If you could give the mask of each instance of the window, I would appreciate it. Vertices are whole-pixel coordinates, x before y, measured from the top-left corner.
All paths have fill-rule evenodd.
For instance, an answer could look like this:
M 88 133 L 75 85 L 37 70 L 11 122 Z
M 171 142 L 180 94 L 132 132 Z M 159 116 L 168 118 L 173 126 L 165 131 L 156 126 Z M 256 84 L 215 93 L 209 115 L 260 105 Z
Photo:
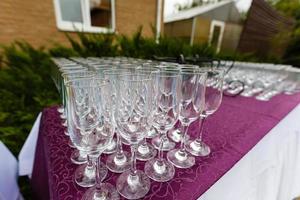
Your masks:
M 55 13 L 56 17 L 57 26 L 59 30 L 68 31 L 79 31 L 97 33 L 109 33 L 114 32 L 115 28 L 115 0 L 54 0 Z
M 211 46 L 215 48 L 217 53 L 220 52 L 221 46 L 222 41 L 224 32 L 225 23 L 221 21 L 213 20 L 212 20 L 210 28 L 209 42 Z

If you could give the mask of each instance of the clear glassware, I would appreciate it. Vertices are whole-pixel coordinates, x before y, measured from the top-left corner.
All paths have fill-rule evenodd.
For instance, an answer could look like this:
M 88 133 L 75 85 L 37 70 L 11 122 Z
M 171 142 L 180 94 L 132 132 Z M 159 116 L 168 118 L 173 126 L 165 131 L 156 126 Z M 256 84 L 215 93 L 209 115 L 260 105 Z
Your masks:
M 179 121 L 179 123 L 176 128 L 173 129 L 168 132 L 168 137 L 174 141 L 175 142 L 180 142 L 182 137 L 183 137 L 184 134 L 182 130 L 182 125 L 179 120 L 178 123 Z M 183 71 L 192 69 L 196 70 L 200 67 L 196 65 L 190 65 L 184 64 L 186 65 L 177 65 L 177 68 L 181 70 L 179 71 Z M 187 134 L 185 139 L 188 139 L 189 136 Z
M 137 148 L 136 157 L 138 160 L 145 161 L 149 160 L 155 157 L 157 153 L 157 151 L 152 145 L 147 142 L 147 137 L 150 132 L 154 130 L 156 134 L 156 132 L 153 126 L 152 126 L 153 116 L 154 118 L 155 109 L 154 109 L 149 113 L 151 113 L 150 118 L 151 116 L 152 120 L 150 120 L 151 124 L 147 127 L 149 127 L 144 138 L 140 143 Z M 137 72 L 143 74 L 149 74 L 149 76 L 152 80 L 153 84 L 152 83 L 153 99 L 152 97 L 153 102 L 153 106 L 151 107 L 155 108 L 157 107 L 156 96 L 158 93 L 159 85 L 158 83 L 160 70 L 153 65 L 148 64 L 147 68 L 143 67 L 136 69 Z
M 117 110 L 116 105 L 117 99 L 118 81 L 120 76 L 126 74 L 128 74 L 128 71 L 126 71 L 118 69 L 111 69 L 113 70 L 109 70 L 103 71 L 104 77 L 109 80 L 110 84 L 111 97 L 111 101 L 115 103 L 113 103 L 112 112 L 113 112 L 112 119 L 112 127 L 113 125 L 116 133 L 116 152 L 108 157 L 106 161 L 106 165 L 109 170 L 115 173 L 121 173 L 129 169 L 130 169 L 131 163 L 131 154 L 128 152 L 123 150 L 122 145 L 122 140 L 116 124 L 115 118 Z
M 146 138 L 144 138 L 142 142 L 138 145 L 137 152 L 137 156 L 136 156 L 138 160 L 145 161 L 146 161 L 156 156 L 157 152 L 157 151 L 152 145 L 147 142 Z M 149 131 L 148 129 L 147 134 Z
M 62 90 L 64 94 L 64 102 L 63 106 L 65 115 L 68 116 L 67 113 L 68 109 L 67 104 L 68 100 L 66 99 L 68 98 L 67 95 L 66 86 L 67 82 L 75 79 L 84 78 L 92 78 L 96 75 L 94 74 L 96 73 L 84 70 L 77 70 L 73 71 L 68 70 L 64 70 L 64 71 L 62 74 L 64 84 L 62 85 L 63 89 Z M 77 164 L 83 164 L 87 162 L 87 154 L 86 152 L 75 149 L 72 153 L 70 157 L 72 163 Z M 71 140 L 69 140 L 68 145 L 73 148 L 76 148 L 74 144 L 73 144 Z M 66 125 L 65 135 L 69 136 L 68 130 Z
M 160 133 L 159 135 L 153 138 L 151 142 L 152 142 L 152 144 L 156 149 L 160 149 L 161 139 L 163 139 L 163 145 L 162 150 L 164 151 L 168 151 L 174 148 L 175 146 L 175 142 L 171 141 L 166 135 L 162 137 L 162 136 Z M 170 70 L 174 70 L 179 72 L 179 65 L 176 63 L 165 63 L 161 62 L 157 67 L 161 70 L 170 71 Z
M 61 87 L 60 85 L 61 91 L 62 104 L 60 117 L 62 120 L 62 125 L 65 127 L 67 127 L 66 119 L 65 106 L 66 105 L 65 98 L 65 87 L 63 74 L 66 73 L 72 73 L 83 72 L 87 71 L 87 68 L 80 66 L 76 65 L 76 66 L 71 65 L 67 67 L 60 67 L 61 75 L 60 81 Z
M 203 111 L 200 113 L 199 122 L 199 126 L 198 130 L 199 130 L 197 138 L 194 140 L 190 140 L 186 143 L 185 147 L 188 152 L 195 156 L 206 156 L 210 154 L 210 147 L 205 143 L 204 143 L 202 138 L 203 136 L 203 128 L 205 119 L 216 111 L 219 107 L 221 103 L 223 94 L 223 83 L 225 71 L 223 68 L 215 68 L 217 69 L 209 70 L 207 72 L 207 76 L 205 94 L 205 102 Z
M 142 141 L 149 129 L 149 122 L 150 118 L 149 115 L 152 109 L 152 100 L 153 96 L 152 91 L 152 83 L 151 78 L 147 75 L 136 73 L 129 74 L 120 76 L 118 81 L 119 85 L 117 100 L 116 124 L 120 133 L 131 145 L 132 161 L 131 169 L 122 173 L 117 180 L 116 185 L 118 192 L 124 197 L 128 199 L 138 199 L 144 197 L 148 192 L 150 188 L 150 180 L 143 171 L 136 169 L 136 152 L 139 141 Z
M 97 164 L 98 160 L 97 159 L 111 141 L 113 134 L 113 130 L 105 123 L 103 115 L 103 105 L 106 105 L 102 95 L 105 90 L 104 86 L 108 85 L 92 78 L 81 78 L 79 79 L 73 79 L 67 82 L 68 106 L 67 112 L 68 116 L 68 129 L 70 136 L 70 138 L 78 150 L 83 151 L 87 153 L 87 163 L 78 167 L 75 172 L 75 182 L 82 187 L 90 187 L 94 185 L 98 182 L 96 178 L 104 179 L 106 177 L 107 171 L 106 167 L 102 164 Z M 96 175 L 96 170 L 99 174 Z M 97 169 L 98 165 L 100 169 Z
M 168 136 L 172 141 L 176 142 L 176 143 L 181 141 L 182 133 L 182 129 L 181 131 L 182 125 L 180 124 L 178 124 L 178 127 L 173 129 L 168 132 Z
M 161 136 L 159 147 L 158 158 L 154 158 L 146 162 L 144 170 L 148 177 L 156 181 L 161 182 L 165 182 L 172 179 L 175 173 L 175 169 L 173 165 L 167 160 L 163 156 L 163 147 L 167 137 L 166 133 L 173 127 L 178 119 L 179 109 L 179 102 L 181 98 L 179 89 L 180 85 L 179 70 L 165 70 L 165 69 L 160 72 L 158 81 L 159 85 L 159 89 L 156 96 L 156 107 L 154 116 L 153 125 L 157 130 L 160 134 L 160 138 Z
M 100 199 L 113 200 L 119 200 L 119 195 L 117 191 L 114 186 L 108 183 L 102 183 L 103 168 L 101 164 L 100 156 L 110 143 L 112 139 L 114 134 L 114 130 L 111 125 L 112 106 L 113 102 L 110 101 L 110 89 L 108 81 L 103 81 L 103 79 L 97 79 L 94 81 L 93 79 L 92 84 L 87 89 L 91 88 L 89 99 L 90 109 L 84 120 L 80 119 L 80 123 L 84 128 L 84 132 L 88 134 L 88 145 L 90 149 L 90 154 L 96 156 L 96 185 L 93 187 L 88 189 L 81 199 L 88 200 L 96 200 Z
M 117 68 L 111 63 L 114 63 L 110 60 L 103 61 L 105 60 L 101 61 L 103 62 L 97 62 L 89 63 L 89 65 L 93 71 L 95 71 L 97 75 L 97 77 L 101 78 L 105 78 L 105 76 L 104 71 L 113 69 Z M 118 139 L 114 138 L 113 139 L 109 145 L 108 146 L 103 153 L 106 154 L 111 154 L 116 152 L 118 147 L 117 144 L 117 140 Z
M 147 139 L 151 139 L 157 136 L 158 134 L 158 133 L 155 128 L 156 127 L 151 127 L 149 131 L 147 133 L 146 137 Z
M 185 141 L 189 126 L 192 122 L 196 121 L 200 113 L 203 109 L 204 95 L 205 88 L 206 72 L 201 72 L 197 69 L 190 69 L 185 69 L 180 72 L 181 84 L 179 89 L 181 93 L 182 98 L 180 100 L 180 106 L 179 119 L 182 125 L 183 135 L 181 138 L 180 148 L 172 150 L 167 153 L 167 159 L 175 166 L 179 168 L 188 168 L 192 167 L 195 163 L 195 159 L 193 156 L 189 155 L 185 148 Z

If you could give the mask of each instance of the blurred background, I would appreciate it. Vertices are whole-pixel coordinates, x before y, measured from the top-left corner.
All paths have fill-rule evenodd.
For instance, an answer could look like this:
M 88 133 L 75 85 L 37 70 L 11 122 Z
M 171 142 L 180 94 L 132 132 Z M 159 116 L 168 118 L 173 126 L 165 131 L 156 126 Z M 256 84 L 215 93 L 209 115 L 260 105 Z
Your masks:
M 288 64 L 296 67 L 300 66 L 300 0 L 142 0 L 32 0 L 22 1 L 0 0 L 0 7 L 0 140 L 17 156 L 39 112 L 44 108 L 51 105 L 60 103 L 58 95 L 50 77 L 50 70 L 53 65 L 50 57 L 85 57 L 122 56 L 150 59 L 154 56 L 178 58 L 181 54 L 186 57 L 200 57 L 214 59 Z M 30 198 L 30 190 L 27 178 L 21 178 L 20 183 L 22 192 L 26 198 Z
M 0 20 L 1 29 L 0 36 L 0 43 L 7 45 L 16 40 L 23 40 L 35 47 L 43 46 L 52 47 L 58 44 L 70 46 L 66 33 L 73 38 L 77 32 L 86 33 L 110 33 L 116 35 L 125 35 L 130 37 L 142 27 L 142 37 L 153 37 L 157 40 L 160 37 L 177 38 L 191 45 L 206 44 L 210 47 L 215 49 L 215 53 L 220 53 L 229 56 L 240 54 L 246 55 L 254 60 L 280 62 L 298 65 L 299 55 L 297 51 L 299 30 L 299 1 L 295 0 L 170 0 L 146 0 L 142 2 L 135 0 L 122 1 L 100 0 L 48 0 L 41 2 L 37 0 L 15 3 L 9 0 L 2 0 L 0 4 L 1 9 Z

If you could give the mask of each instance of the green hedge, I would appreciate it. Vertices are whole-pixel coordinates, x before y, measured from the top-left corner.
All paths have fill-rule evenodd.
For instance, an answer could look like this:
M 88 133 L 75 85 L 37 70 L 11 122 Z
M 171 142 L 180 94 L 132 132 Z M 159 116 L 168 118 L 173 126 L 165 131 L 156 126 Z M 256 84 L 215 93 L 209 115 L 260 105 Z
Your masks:
M 49 75 L 49 69 L 52 64 L 50 59 L 50 55 L 43 48 L 35 49 L 25 42 L 16 42 L 8 46 L 3 47 L 1 52 L 2 58 L 0 74 L 0 138 L 16 156 L 24 142 L 38 113 L 41 111 L 43 107 L 58 103 L 58 97 L 51 79 Z

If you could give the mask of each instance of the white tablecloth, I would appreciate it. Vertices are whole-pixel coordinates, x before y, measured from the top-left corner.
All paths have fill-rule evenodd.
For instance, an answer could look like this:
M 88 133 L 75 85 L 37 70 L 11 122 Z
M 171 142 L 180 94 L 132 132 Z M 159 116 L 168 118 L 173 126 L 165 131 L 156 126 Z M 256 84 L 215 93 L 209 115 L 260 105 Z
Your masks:
M 32 173 L 34 162 L 34 158 L 36 146 L 39 130 L 42 113 L 39 113 L 39 114 L 32 128 L 30 133 L 25 142 L 18 156 L 19 164 L 19 175 L 21 176 L 28 175 L 30 178 Z
M 279 123 L 251 150 L 232 168 L 201 196 L 198 200 L 290 200 L 300 195 L 300 104 Z M 31 132 L 21 152 L 28 152 L 19 156 L 20 163 L 19 172 L 25 172 L 29 175 L 32 173 L 35 147 L 40 119 L 40 114 Z M 29 152 L 33 153 L 29 156 Z
M 251 150 L 232 168 L 201 196 L 197 200 L 282 200 L 291 200 L 300 195 L 300 105 L 299 105 L 280 122 Z
M 18 173 L 18 164 L 17 160 L 7 147 L 0 141 L 0 156 L 1 160 L 0 167 L 0 200 L 23 200 L 22 194 L 21 196 L 19 190 L 19 189 L 17 181 Z

